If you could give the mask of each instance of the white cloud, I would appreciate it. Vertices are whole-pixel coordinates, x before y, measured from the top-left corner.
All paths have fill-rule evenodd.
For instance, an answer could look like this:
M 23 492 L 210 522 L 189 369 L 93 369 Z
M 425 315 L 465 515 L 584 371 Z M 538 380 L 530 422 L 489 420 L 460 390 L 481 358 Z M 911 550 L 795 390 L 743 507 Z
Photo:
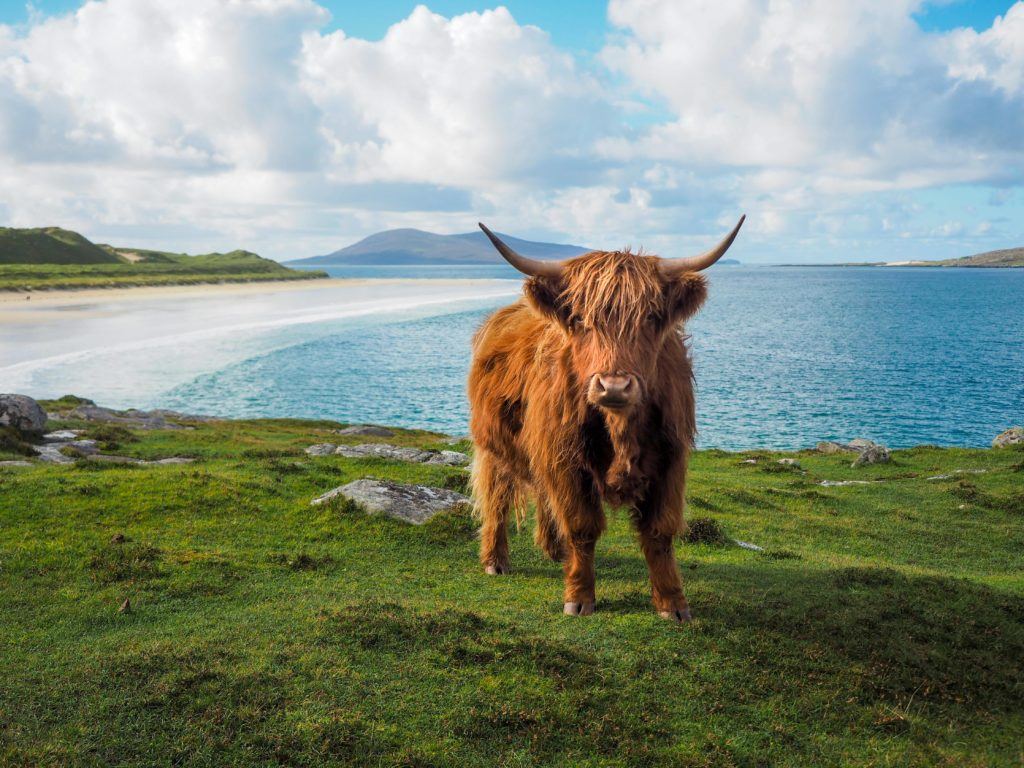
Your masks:
M 545 31 L 520 24 L 503 8 L 445 18 L 419 6 L 374 43 L 344 33 L 323 31 L 329 15 L 312 0 L 92 0 L 71 15 L 33 18 L 25 28 L 0 27 L 0 211 L 12 225 L 59 223 L 105 239 L 176 248 L 251 247 L 281 258 L 331 250 L 360 235 L 394 225 L 463 232 L 482 214 L 507 230 L 607 247 L 629 243 L 672 253 L 700 247 L 729 227 L 742 209 L 751 214 L 743 244 L 749 253 L 777 258 L 791 248 L 862 248 L 891 236 L 995 239 L 1012 231 L 1010 211 L 981 227 L 991 205 L 1017 206 L 1012 190 L 1024 177 L 1024 1 L 983 32 L 924 33 L 911 17 L 920 0 L 787 3 L 764 0 L 612 0 L 607 13 L 617 30 L 596 61 L 581 61 L 554 45 Z M 976 215 L 947 201 L 925 214 L 915 207 L 915 192 L 968 183 L 985 188 Z

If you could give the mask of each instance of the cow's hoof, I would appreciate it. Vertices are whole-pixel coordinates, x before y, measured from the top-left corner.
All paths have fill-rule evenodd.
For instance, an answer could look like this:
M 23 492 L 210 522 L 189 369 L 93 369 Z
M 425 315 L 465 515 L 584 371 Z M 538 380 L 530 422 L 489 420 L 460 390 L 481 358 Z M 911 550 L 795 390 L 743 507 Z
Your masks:
M 689 608 L 685 607 L 680 609 L 675 609 L 668 611 L 659 611 L 659 615 L 663 618 L 671 620 L 677 623 L 685 623 L 690 621 L 692 617 Z
M 594 602 L 565 602 L 563 609 L 564 615 L 581 616 L 586 616 L 590 615 L 594 612 L 595 608 Z
M 487 565 L 485 568 L 485 574 L 493 576 L 509 574 L 511 568 L 507 565 Z

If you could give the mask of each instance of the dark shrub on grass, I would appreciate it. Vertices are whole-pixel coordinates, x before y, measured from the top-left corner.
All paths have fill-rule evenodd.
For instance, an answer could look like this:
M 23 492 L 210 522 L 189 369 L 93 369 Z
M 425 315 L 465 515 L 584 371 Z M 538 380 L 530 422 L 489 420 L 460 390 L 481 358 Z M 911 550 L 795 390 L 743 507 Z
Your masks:
M 122 581 L 139 579 L 159 575 L 158 562 L 161 551 L 152 545 L 126 542 L 112 542 L 98 549 L 88 560 L 88 567 L 92 572 L 93 578 L 102 583 L 112 583 Z
M 702 517 L 689 520 L 688 529 L 684 537 L 687 542 L 698 544 L 723 545 L 729 541 L 719 521 L 712 518 Z
M 34 456 L 37 454 L 30 444 L 21 439 L 17 432 L 11 427 L 0 427 L 0 451 L 5 451 L 28 456 Z
M 99 448 L 104 451 L 114 451 L 119 449 L 122 444 L 138 442 L 139 438 L 123 426 L 108 424 L 102 424 L 93 427 L 86 431 L 84 437 L 97 441 Z

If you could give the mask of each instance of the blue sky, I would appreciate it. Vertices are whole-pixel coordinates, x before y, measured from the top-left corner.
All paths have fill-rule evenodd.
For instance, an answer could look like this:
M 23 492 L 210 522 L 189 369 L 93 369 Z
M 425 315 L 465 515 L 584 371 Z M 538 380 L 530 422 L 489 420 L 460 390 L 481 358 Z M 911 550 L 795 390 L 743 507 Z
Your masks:
M 738 256 L 751 262 L 936 258 L 1024 244 L 1024 3 L 849 0 L 790 9 L 758 0 L 507 1 L 504 7 L 456 0 L 417 3 L 286 0 L 233 4 L 217 0 L 101 0 L 86 7 L 74 0 L 0 2 L 0 77 L 0 224 L 61 223 L 98 239 L 177 249 L 250 247 L 282 259 L 327 251 L 383 228 L 405 225 L 446 232 L 466 231 L 481 216 L 516 234 L 609 247 L 633 242 L 669 254 L 702 246 L 744 211 L 750 216 Z

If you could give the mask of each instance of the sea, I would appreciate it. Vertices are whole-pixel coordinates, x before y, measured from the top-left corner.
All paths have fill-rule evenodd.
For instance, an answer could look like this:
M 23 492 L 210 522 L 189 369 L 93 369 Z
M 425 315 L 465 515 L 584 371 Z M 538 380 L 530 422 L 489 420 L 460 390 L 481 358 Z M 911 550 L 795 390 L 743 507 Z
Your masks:
M 95 299 L 21 315 L 17 322 L 0 322 L 0 390 L 50 398 L 72 392 L 112 407 L 163 408 L 229 417 L 295 417 L 388 424 L 462 435 L 469 429 L 465 386 L 472 334 L 488 315 L 520 294 L 522 280 L 508 267 L 327 267 L 333 277 L 356 278 L 346 286 L 236 295 L 169 296 L 145 300 Z M 866 437 L 897 448 L 915 445 L 987 446 L 998 432 L 1024 421 L 1024 269 L 715 266 L 709 271 L 710 295 L 703 311 L 687 325 L 697 381 L 699 446 L 734 450 L 759 448 L 800 449 L 822 440 Z

